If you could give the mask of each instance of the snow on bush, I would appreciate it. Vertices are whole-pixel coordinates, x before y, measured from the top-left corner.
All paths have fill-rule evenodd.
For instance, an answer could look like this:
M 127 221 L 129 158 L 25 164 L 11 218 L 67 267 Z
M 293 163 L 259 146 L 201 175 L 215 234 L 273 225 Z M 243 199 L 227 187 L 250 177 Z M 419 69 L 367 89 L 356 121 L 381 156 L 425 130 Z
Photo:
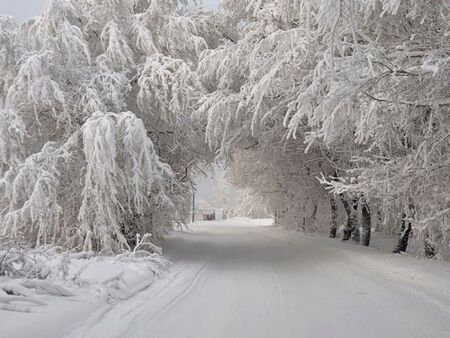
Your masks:
M 114 256 L 100 256 L 91 251 L 75 252 L 65 251 L 60 247 L 43 246 L 35 248 L 6 241 L 0 245 L 0 309 L 6 310 L 28 312 L 33 311 L 35 306 L 45 306 L 49 296 L 62 297 L 74 297 L 81 292 L 90 292 L 109 302 L 127 299 L 150 284 L 168 267 L 168 263 L 161 255 L 161 250 L 149 241 L 150 235 L 136 238 L 136 245 L 134 249 Z

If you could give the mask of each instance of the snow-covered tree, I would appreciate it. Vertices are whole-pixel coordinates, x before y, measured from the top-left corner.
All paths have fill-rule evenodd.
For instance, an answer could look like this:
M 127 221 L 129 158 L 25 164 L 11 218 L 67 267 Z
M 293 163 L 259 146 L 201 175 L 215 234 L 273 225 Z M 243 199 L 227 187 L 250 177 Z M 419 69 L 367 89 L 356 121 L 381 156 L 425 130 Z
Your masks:
M 212 204 L 215 208 L 228 209 L 232 208 L 234 203 L 233 202 L 233 198 L 231 192 L 231 186 L 226 180 L 223 173 L 217 178 L 217 183 L 215 187 L 213 197 Z
M 2 232 L 14 238 L 22 237 L 36 244 L 57 243 L 72 248 L 115 251 L 133 244 L 136 233 L 150 232 L 157 237 L 173 224 L 188 219 L 191 177 L 199 164 L 207 165 L 212 161 L 211 149 L 227 166 L 229 181 L 254 194 L 281 225 L 309 231 L 328 231 L 333 238 L 340 223 L 345 223 L 343 237 L 369 244 L 371 213 L 380 212 L 384 221 L 377 229 L 400 235 L 401 252 L 411 232 L 419 252 L 427 256 L 450 257 L 448 167 L 450 40 L 450 6 L 447 1 L 389 0 L 221 0 L 226 15 L 188 9 L 187 1 L 157 0 L 49 0 L 43 15 L 18 24 L 8 17 L 0 18 L 0 175 L 0 219 Z
M 335 3 L 336 10 L 328 12 L 322 19 L 319 6 L 316 10 L 319 27 L 321 22 L 334 21 L 331 31 L 324 35 L 324 45 L 308 90 L 314 94 L 309 101 L 301 92 L 294 107 L 287 115 L 287 124 L 292 134 L 306 121 L 311 130 L 307 136 L 307 143 L 322 142 L 331 148 L 341 148 L 343 144 L 355 143 L 360 150 L 353 153 L 353 164 L 349 169 L 346 180 L 328 180 L 336 193 L 347 192 L 363 195 L 373 200 L 380 200 L 387 222 L 395 224 L 412 222 L 418 250 L 428 256 L 450 257 L 447 220 L 448 204 L 447 153 L 448 113 L 450 108 L 448 85 L 450 40 L 449 35 L 450 4 L 446 1 L 403 1 L 379 0 L 368 6 L 367 1 L 339 1 Z M 403 226 L 402 235 L 409 228 Z
M 171 0 L 48 0 L 43 14 L 19 24 L 7 17 L 0 18 L 0 181 L 0 232 L 14 240 L 22 239 L 31 244 L 56 244 L 75 249 L 114 252 L 134 245 L 137 234 L 151 233 L 156 239 L 175 224 L 188 220 L 192 182 L 191 177 L 198 164 L 207 165 L 211 160 L 210 152 L 204 143 L 203 125 L 190 117 L 198 105 L 203 89 L 193 69 L 201 52 L 209 47 L 208 41 L 219 39 L 208 36 L 206 15 L 199 12 L 192 16 L 182 7 L 188 2 Z
M 300 152 L 296 162 L 297 171 L 279 180 L 286 183 L 295 176 L 307 178 L 301 171 L 316 154 L 327 164 L 317 175 L 324 174 L 321 182 L 330 188 L 338 202 L 330 205 L 340 205 L 340 199 L 348 215 L 347 233 L 359 241 L 359 229 L 353 223 L 358 205 L 365 211 L 363 224 L 367 235 L 369 206 L 382 212 L 384 220 L 382 230 L 393 232 L 402 224 L 412 224 L 415 239 L 421 242 L 417 249 L 428 256 L 449 257 L 448 217 L 447 142 L 449 96 L 448 87 L 449 61 L 450 6 L 447 1 L 385 0 L 290 0 L 284 1 L 262 0 L 223 0 L 222 5 L 241 25 L 241 35 L 237 42 L 228 42 L 216 49 L 203 52 L 198 67 L 200 78 L 210 93 L 204 99 L 199 111 L 208 117 L 207 140 L 223 157 L 238 158 L 244 149 L 246 157 L 259 155 L 254 160 L 265 166 L 277 157 L 277 161 L 268 171 L 273 175 L 289 166 L 290 162 L 276 142 L 282 142 Z M 275 185 L 276 179 L 257 179 L 252 181 L 251 186 Z M 309 209 L 303 200 L 299 209 Z M 236 176 L 249 169 L 244 165 Z M 408 226 L 403 226 L 400 233 L 404 236 Z M 299 186 L 295 194 L 303 194 Z
M 203 84 L 210 93 L 202 100 L 198 115 L 207 117 L 206 137 L 210 145 L 223 158 L 227 159 L 228 173 L 232 182 L 241 188 L 248 189 L 258 196 L 268 210 L 276 216 L 277 223 L 292 228 L 311 230 L 331 222 L 330 197 L 316 179 L 321 170 L 317 170 L 318 163 L 328 175 L 332 173 L 332 167 L 320 149 L 316 148 L 306 153 L 302 138 L 286 140 L 285 117 L 289 104 L 295 97 L 304 79 L 314 67 L 315 42 L 312 38 L 304 35 L 305 28 L 299 26 L 300 7 L 296 7 L 294 2 L 257 1 L 253 2 L 223 1 L 222 4 L 242 26 L 242 34 L 237 42 L 229 41 L 214 50 L 209 50 L 202 53 L 197 71 Z M 325 219 L 315 218 L 319 207 L 327 210 L 321 214 Z
M 270 218 L 272 215 L 268 212 L 266 208 L 262 197 L 251 190 L 251 188 L 246 188 L 239 191 L 238 196 L 236 202 L 236 207 L 232 211 L 232 215 L 236 216 L 240 216 L 247 217 L 255 219 L 262 218 Z

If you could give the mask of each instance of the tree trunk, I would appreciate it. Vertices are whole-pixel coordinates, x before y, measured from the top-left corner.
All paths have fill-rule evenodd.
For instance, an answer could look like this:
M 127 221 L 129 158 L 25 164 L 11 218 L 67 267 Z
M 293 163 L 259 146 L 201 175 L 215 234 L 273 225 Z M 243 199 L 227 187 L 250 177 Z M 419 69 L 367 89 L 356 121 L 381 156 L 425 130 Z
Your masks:
M 346 241 L 350 239 L 352 230 L 351 219 L 351 213 L 352 213 L 351 209 L 350 204 L 345 197 L 341 193 L 341 198 L 342 202 L 347 214 L 347 222 L 343 230 L 342 241 Z
M 359 243 L 359 230 L 356 228 L 355 230 L 356 222 L 356 208 L 357 206 L 354 199 L 351 204 L 341 193 L 342 202 L 347 213 L 347 222 L 345 227 L 343 231 L 342 241 L 346 241 L 350 239 L 351 237 L 355 241 L 356 238 Z
M 303 216 L 302 223 L 302 228 L 305 233 L 306 231 L 306 214 L 305 216 L 306 208 L 306 203 L 304 203 L 302 207 L 302 218 Z
M 399 239 L 396 246 L 393 251 L 393 253 L 396 253 L 405 252 L 407 248 L 408 244 L 409 237 L 412 229 L 411 224 L 411 223 L 406 221 L 406 213 L 401 216 L 403 217 L 402 224 L 399 235 Z
M 330 238 L 336 238 L 337 230 L 337 213 L 336 200 L 334 196 L 331 196 L 330 200 L 331 216 L 331 223 L 329 235 Z
M 358 199 L 353 199 L 352 210 L 352 214 L 351 225 L 352 229 L 351 236 L 353 242 L 357 244 L 361 243 L 360 242 L 360 235 L 359 226 L 357 218 L 358 206 Z
M 363 201 L 361 206 L 362 206 L 362 220 L 361 244 L 364 246 L 369 246 L 371 237 L 371 215 L 369 207 L 366 201 Z
M 423 237 L 423 252 L 426 258 L 431 258 L 435 257 L 436 253 L 435 247 L 434 246 L 432 242 L 429 238 L 430 237 L 428 229 L 427 231 L 426 229 L 422 235 Z
M 374 231 L 379 231 L 381 225 L 383 220 L 382 213 L 380 209 L 380 207 L 379 207 L 376 213 L 376 229 L 375 227 Z
M 317 218 L 318 205 L 316 204 L 314 204 L 313 211 L 310 219 L 311 223 L 310 227 L 315 233 L 318 229 L 317 227 L 316 216 Z
M 425 240 L 424 243 L 424 251 L 425 257 L 430 258 L 432 258 L 436 256 L 436 252 L 434 246 L 427 240 Z

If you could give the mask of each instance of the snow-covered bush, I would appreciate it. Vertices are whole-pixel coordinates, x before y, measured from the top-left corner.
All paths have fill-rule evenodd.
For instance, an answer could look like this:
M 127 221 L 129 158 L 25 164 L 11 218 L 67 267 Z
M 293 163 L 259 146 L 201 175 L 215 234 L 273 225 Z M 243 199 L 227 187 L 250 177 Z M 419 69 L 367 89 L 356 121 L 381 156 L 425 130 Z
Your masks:
M 34 312 L 36 307 L 43 306 L 56 299 L 48 296 L 61 297 L 73 297 L 80 293 L 88 292 L 95 296 L 100 304 L 106 302 L 113 303 L 119 300 L 127 299 L 152 283 L 169 266 L 168 261 L 161 256 L 161 249 L 152 243 L 150 235 L 141 236 L 137 235 L 135 248 L 113 256 L 103 256 L 93 252 L 77 252 L 65 251 L 63 247 L 49 246 L 44 246 L 32 248 L 26 244 L 15 242 L 2 238 L 0 244 L 0 310 L 27 312 Z

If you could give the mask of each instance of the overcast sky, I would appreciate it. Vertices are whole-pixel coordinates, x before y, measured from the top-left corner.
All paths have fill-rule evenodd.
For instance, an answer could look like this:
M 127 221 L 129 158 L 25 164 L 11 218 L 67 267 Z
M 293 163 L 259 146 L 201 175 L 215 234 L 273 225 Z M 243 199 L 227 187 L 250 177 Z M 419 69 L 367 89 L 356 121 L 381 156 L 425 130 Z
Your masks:
M 11 15 L 15 17 L 18 21 L 40 14 L 44 6 L 45 0 L 0 0 L 0 15 Z M 218 5 L 219 0 L 203 0 L 204 4 L 215 9 Z

